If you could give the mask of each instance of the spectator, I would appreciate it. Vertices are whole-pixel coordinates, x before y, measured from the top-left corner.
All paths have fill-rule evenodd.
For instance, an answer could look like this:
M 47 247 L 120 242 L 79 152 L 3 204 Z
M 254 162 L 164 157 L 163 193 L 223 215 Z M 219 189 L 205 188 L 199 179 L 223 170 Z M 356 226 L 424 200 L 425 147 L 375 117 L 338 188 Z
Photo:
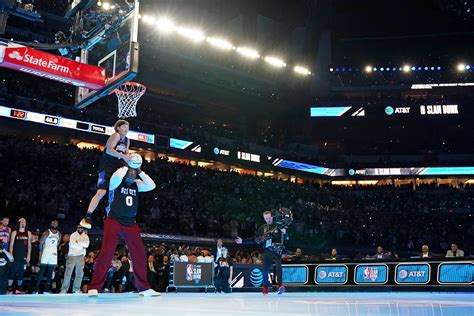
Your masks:
M 69 246 L 69 250 L 66 265 L 64 279 L 61 289 L 61 293 L 64 294 L 68 292 L 73 271 L 75 271 L 75 275 L 73 287 L 72 292 L 76 294 L 81 293 L 81 286 L 84 273 L 84 265 L 85 263 L 84 258 L 86 253 L 86 249 L 88 248 L 90 243 L 88 235 L 84 231 L 83 227 L 77 224 L 76 231 L 70 235 Z
M 133 291 L 134 287 L 134 282 L 133 265 L 132 261 L 129 257 L 128 255 L 124 254 L 121 258 L 120 260 L 122 264 L 120 271 L 120 277 L 122 281 L 122 285 L 126 286 L 121 290 L 128 292 Z M 123 280 L 125 277 L 125 284 L 124 284 Z
M 122 268 L 122 264 L 121 260 L 118 259 L 118 254 L 119 253 L 115 252 L 110 266 L 108 270 L 107 275 L 106 281 L 104 285 L 104 292 L 111 292 L 112 287 L 114 279 L 114 277 L 118 271 Z
M 389 260 L 391 256 L 390 252 L 386 253 L 385 254 L 384 249 L 383 247 L 379 245 L 377 248 L 376 253 L 372 258 L 382 260 Z
M 233 266 L 232 261 L 229 257 L 227 248 L 222 248 L 222 255 L 219 259 L 217 263 L 217 274 L 214 279 L 215 281 L 216 290 L 219 294 L 221 291 L 225 293 L 230 293 L 231 289 L 230 284 L 231 286 L 233 271 Z
M 8 228 L 9 222 L 9 218 L 7 217 L 3 217 L 2 221 L 0 224 L 0 241 L 3 241 L 3 246 L 5 250 L 8 250 L 9 248 L 9 244 L 11 232 L 11 228 L 9 226 Z
M 10 293 L 21 294 L 25 294 L 21 290 L 23 283 L 23 278 L 25 270 L 25 266 L 30 263 L 31 253 L 31 243 L 32 235 L 30 231 L 28 231 L 26 218 L 20 218 L 18 221 L 18 225 L 16 230 L 12 232 L 10 243 L 10 252 L 14 258 L 13 263 L 10 269 L 8 279 L 8 285 Z M 16 279 L 16 284 L 13 283 Z
M 459 249 L 458 248 L 457 244 L 453 243 L 451 246 L 451 249 L 447 251 L 446 257 L 464 257 L 464 251 Z
M 43 233 L 40 240 L 39 244 L 40 258 L 40 269 L 38 273 L 35 286 L 32 294 L 37 294 L 45 271 L 47 271 L 47 280 L 44 293 L 49 293 L 53 275 L 55 269 L 58 263 L 58 248 L 61 239 L 61 235 L 57 228 L 59 224 L 57 220 L 52 220 L 50 224 L 50 228 Z
M 4 241 L 0 239 L 0 295 L 4 295 L 7 293 L 8 275 L 8 271 L 10 266 L 14 259 L 12 255 L 4 248 Z
M 155 290 L 156 291 L 161 291 L 158 284 L 159 284 L 159 278 L 158 271 L 159 269 L 153 256 L 149 254 L 147 262 L 147 278 L 151 288 Z
M 326 259 L 329 260 L 338 260 L 337 248 L 336 250 L 336 248 L 332 248 L 330 254 L 330 256 Z
M 428 244 L 427 246 L 426 244 L 422 246 L 422 251 L 420 257 L 423 258 L 432 258 L 431 254 L 429 253 L 429 249 Z
M 87 282 L 83 287 L 83 292 L 87 294 L 88 288 L 88 284 L 92 279 L 92 275 L 93 275 L 96 253 L 94 252 L 89 252 L 86 258 L 85 257 L 84 274 L 83 280 L 86 280 Z

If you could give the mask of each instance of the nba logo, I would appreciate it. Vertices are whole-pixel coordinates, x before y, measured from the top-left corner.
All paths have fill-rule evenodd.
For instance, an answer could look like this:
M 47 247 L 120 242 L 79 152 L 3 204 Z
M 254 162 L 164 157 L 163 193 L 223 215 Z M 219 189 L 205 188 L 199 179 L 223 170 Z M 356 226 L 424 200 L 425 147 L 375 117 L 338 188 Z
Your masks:
M 193 265 L 191 264 L 187 264 L 186 267 L 186 280 L 188 281 L 192 281 L 193 279 Z
M 370 279 L 371 269 L 370 267 L 366 267 L 364 270 L 363 278 L 366 279 Z

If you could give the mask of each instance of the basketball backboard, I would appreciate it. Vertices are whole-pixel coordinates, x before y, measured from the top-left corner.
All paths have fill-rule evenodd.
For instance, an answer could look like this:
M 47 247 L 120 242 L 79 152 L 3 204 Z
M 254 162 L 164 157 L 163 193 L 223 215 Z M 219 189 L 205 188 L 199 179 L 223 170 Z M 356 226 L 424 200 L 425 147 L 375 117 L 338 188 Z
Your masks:
M 127 1 L 128 5 L 121 7 L 107 8 L 107 12 L 114 15 L 114 18 L 119 22 L 111 26 L 106 26 L 102 29 L 97 30 L 95 34 L 91 37 L 80 51 L 80 56 L 76 56 L 76 61 L 104 68 L 106 73 L 106 85 L 102 88 L 98 90 L 92 90 L 82 87 L 76 88 L 75 104 L 76 108 L 84 108 L 100 98 L 110 94 L 118 85 L 131 80 L 135 77 L 138 71 L 139 50 L 138 37 L 139 4 L 138 0 L 133 1 Z

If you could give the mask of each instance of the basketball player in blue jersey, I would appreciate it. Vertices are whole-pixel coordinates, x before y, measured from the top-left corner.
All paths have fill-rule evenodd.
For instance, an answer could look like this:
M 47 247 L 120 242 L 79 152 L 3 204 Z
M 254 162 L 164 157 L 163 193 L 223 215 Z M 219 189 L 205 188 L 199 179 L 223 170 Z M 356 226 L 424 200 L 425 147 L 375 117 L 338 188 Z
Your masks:
M 139 169 L 134 169 L 127 167 L 121 167 L 111 176 L 109 187 L 109 203 L 107 207 L 107 217 L 104 222 L 104 232 L 100 254 L 96 262 L 92 280 L 88 292 L 89 296 L 97 296 L 99 290 L 101 290 L 106 279 L 108 270 L 116 249 L 117 244 L 120 238 L 124 239 L 130 251 L 133 265 L 135 284 L 138 290 L 140 296 L 144 296 L 148 297 L 161 295 L 160 293 L 153 290 L 150 286 L 147 279 L 146 258 L 146 254 L 141 238 L 139 227 L 136 221 L 136 217 L 138 209 L 138 192 L 145 192 L 153 190 L 156 186 L 153 180 L 144 172 Z M 141 179 L 136 179 L 138 175 Z
M 91 229 L 92 225 L 92 214 L 97 207 L 99 203 L 106 193 L 111 175 L 119 168 L 129 163 L 129 149 L 130 141 L 126 136 L 129 130 L 129 123 L 125 120 L 118 120 L 114 125 L 115 132 L 110 136 L 108 140 L 100 162 L 97 186 L 97 192 L 91 200 L 85 217 L 81 220 L 80 225 L 87 229 Z

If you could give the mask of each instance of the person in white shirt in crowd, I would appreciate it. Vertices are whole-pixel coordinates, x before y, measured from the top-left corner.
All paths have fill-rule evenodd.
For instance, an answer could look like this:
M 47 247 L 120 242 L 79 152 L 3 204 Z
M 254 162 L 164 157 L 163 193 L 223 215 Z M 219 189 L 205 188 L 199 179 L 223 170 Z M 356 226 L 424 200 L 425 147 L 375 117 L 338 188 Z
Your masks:
M 214 258 L 214 262 L 217 263 L 219 259 L 222 255 L 223 243 L 222 239 L 218 239 L 216 245 L 215 255 Z
M 451 246 L 451 249 L 447 251 L 446 257 L 464 257 L 464 251 L 459 249 L 457 244 L 453 243 Z
M 68 258 L 67 259 L 65 272 L 64 279 L 61 290 L 60 294 L 65 294 L 68 292 L 73 271 L 75 271 L 75 277 L 72 292 L 76 294 L 81 293 L 81 285 L 84 273 L 84 258 L 86 254 L 86 250 L 89 246 L 90 242 L 88 235 L 84 232 L 84 228 L 80 225 L 78 225 L 75 232 L 70 235 Z

